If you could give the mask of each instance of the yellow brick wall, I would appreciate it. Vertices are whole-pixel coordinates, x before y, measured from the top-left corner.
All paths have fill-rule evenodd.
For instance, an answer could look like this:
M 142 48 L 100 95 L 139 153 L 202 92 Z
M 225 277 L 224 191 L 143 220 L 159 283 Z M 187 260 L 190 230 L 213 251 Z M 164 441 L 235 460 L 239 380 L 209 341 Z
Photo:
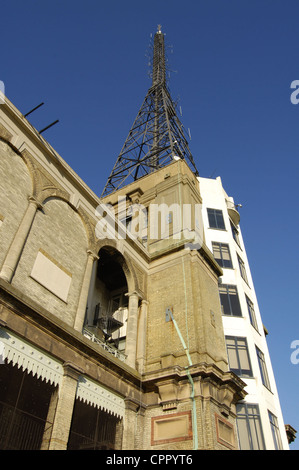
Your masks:
M 32 184 L 28 169 L 22 158 L 18 155 L 5 143 L 0 140 L 0 214 L 2 222 L 0 228 L 0 266 L 2 266 L 6 253 L 10 245 L 16 231 L 28 206 L 28 198 L 32 193 Z
M 19 263 L 11 284 L 21 289 L 25 289 L 27 294 L 34 300 L 43 305 L 46 309 L 55 314 L 69 325 L 73 325 L 86 263 L 87 255 L 87 239 L 85 230 L 79 215 L 65 202 L 59 199 L 51 198 L 45 202 L 43 211 L 37 211 Z M 71 274 L 71 284 L 66 303 L 60 299 L 33 279 L 30 276 L 39 249 L 43 249 L 48 255 Z

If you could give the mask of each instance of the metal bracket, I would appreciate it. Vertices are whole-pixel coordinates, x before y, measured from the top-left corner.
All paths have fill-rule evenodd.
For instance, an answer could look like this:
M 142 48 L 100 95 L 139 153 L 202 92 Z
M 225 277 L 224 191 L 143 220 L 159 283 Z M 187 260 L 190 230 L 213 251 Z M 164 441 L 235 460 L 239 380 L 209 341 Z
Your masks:
M 165 320 L 167 322 L 171 321 L 173 317 L 172 309 L 171 307 L 167 307 L 166 309 Z

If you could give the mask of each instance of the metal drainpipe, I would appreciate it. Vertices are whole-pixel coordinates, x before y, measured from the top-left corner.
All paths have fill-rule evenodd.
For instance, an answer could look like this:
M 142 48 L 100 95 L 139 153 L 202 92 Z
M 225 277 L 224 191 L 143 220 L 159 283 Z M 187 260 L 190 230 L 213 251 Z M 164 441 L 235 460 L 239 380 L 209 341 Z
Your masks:
M 194 388 L 194 383 L 192 377 L 190 373 L 189 368 L 192 364 L 191 358 L 188 349 L 182 336 L 176 321 L 175 320 L 171 311 L 169 311 L 169 313 L 173 322 L 184 349 L 186 353 L 188 360 L 189 364 L 190 365 L 185 368 L 187 373 L 188 378 L 191 385 L 192 414 L 193 436 L 193 444 L 194 450 L 198 450 L 198 440 L 197 423 L 196 408 Z

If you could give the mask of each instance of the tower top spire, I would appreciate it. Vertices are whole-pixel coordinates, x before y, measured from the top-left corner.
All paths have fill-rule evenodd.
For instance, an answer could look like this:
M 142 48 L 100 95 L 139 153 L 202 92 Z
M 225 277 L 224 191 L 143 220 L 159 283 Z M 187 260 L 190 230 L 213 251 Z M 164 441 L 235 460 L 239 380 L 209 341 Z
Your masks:
M 158 25 L 158 29 L 154 37 L 153 61 L 152 82 L 152 86 L 159 85 L 164 85 L 166 80 L 165 59 L 165 55 L 164 36 L 161 31 L 161 25 Z
M 187 140 L 184 129 L 177 116 L 175 107 L 166 84 L 165 50 L 164 41 L 164 35 L 161 31 L 161 24 L 154 36 L 152 82 L 142 105 L 133 124 L 123 147 L 119 155 L 101 196 L 104 197 L 130 183 L 171 163 L 179 158 L 185 160 L 194 173 L 198 174 Z

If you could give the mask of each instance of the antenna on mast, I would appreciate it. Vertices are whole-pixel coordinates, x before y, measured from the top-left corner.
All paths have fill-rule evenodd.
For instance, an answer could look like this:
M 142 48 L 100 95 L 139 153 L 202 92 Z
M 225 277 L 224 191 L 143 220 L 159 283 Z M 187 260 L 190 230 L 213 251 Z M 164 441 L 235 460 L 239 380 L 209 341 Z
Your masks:
M 148 174 L 158 170 L 173 162 L 174 158 L 178 156 L 185 160 L 194 174 L 198 174 L 187 140 L 184 129 L 176 113 L 176 106 L 171 97 L 166 81 L 166 68 L 164 35 L 161 31 L 162 27 L 159 23 L 153 41 L 152 66 L 152 82 L 144 100 L 106 184 L 101 196 L 104 197 Z

